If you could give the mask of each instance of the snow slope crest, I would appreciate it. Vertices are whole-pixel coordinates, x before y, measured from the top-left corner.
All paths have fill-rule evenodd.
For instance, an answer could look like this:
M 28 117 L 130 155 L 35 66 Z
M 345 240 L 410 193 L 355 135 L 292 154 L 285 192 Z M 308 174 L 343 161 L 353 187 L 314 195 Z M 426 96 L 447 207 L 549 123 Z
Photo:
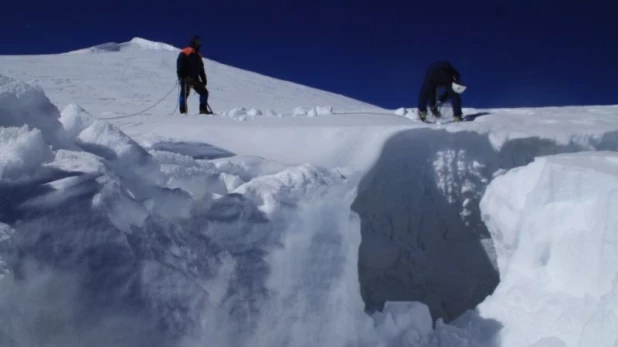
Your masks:
M 117 121 L 124 117 L 148 117 L 150 123 L 164 120 L 152 115 L 178 115 L 177 108 L 178 98 L 176 68 L 176 60 L 179 48 L 168 44 L 137 37 L 127 42 L 110 42 L 66 53 L 41 56 L 0 56 L 0 64 L 7 76 L 41 86 L 54 104 L 61 108 L 75 102 L 98 117 L 111 117 Z M 208 119 L 244 120 L 291 116 L 300 105 L 310 106 L 303 111 L 309 116 L 325 115 L 333 110 L 380 110 L 380 108 L 358 100 L 338 94 L 268 76 L 204 58 L 210 96 L 209 105 L 217 115 Z M 193 92 L 187 102 L 190 115 L 197 115 L 198 99 Z M 188 36 L 182 47 L 190 41 Z M 75 68 L 88 65 L 87 69 Z M 203 118 L 195 121 L 201 123 Z
M 478 307 L 482 315 L 499 321 L 506 327 L 502 333 L 503 347 L 527 346 L 551 340 L 562 346 L 617 346 L 618 332 L 607 327 L 618 325 L 618 299 L 616 283 L 618 283 L 618 216 L 615 212 L 618 208 L 618 153 L 601 151 L 557 155 L 538 158 L 529 165 L 511 170 L 490 183 L 480 205 L 483 217 L 495 242 L 501 281 L 493 294 Z
M 67 52 L 67 54 L 75 54 L 98 53 L 118 52 L 142 50 L 169 51 L 178 51 L 178 48 L 162 42 L 151 41 L 140 37 L 135 37 L 129 41 L 120 43 L 112 42 L 100 44 L 90 47 Z

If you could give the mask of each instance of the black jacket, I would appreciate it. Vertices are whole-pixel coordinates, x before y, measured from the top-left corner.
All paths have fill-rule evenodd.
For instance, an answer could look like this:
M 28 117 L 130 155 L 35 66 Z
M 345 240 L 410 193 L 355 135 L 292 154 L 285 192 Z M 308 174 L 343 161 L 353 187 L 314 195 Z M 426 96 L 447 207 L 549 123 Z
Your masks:
M 424 88 L 435 88 L 439 86 L 449 86 L 453 82 L 460 82 L 460 74 L 449 62 L 445 61 L 438 61 L 430 65 L 426 73 L 423 85 L 424 85 Z
M 204 57 L 197 51 L 192 47 L 187 47 L 182 50 L 179 55 L 177 59 L 177 76 L 180 80 L 188 77 L 192 78 L 196 80 L 201 79 L 200 82 L 206 85 L 207 81 L 202 58 Z

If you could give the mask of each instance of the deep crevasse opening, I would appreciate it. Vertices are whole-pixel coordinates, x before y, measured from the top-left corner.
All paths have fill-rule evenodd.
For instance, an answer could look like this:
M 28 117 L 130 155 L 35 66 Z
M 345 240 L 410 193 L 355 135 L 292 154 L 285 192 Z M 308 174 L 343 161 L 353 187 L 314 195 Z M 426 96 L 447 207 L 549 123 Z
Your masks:
M 362 295 L 368 312 L 380 311 L 388 301 L 419 301 L 427 304 L 434 320 L 442 317 L 447 323 L 474 308 L 493 292 L 500 280 L 492 240 L 479 212 L 479 202 L 486 187 L 497 173 L 529 163 L 537 156 L 594 149 L 615 149 L 618 143 L 618 133 L 608 133 L 600 139 L 579 140 L 560 145 L 553 140 L 532 137 L 507 140 L 501 148 L 494 148 L 488 134 L 466 131 L 452 132 L 427 128 L 403 131 L 391 137 L 384 145 L 381 155 L 359 185 L 358 195 L 351 208 L 361 216 L 362 243 L 359 252 L 359 274 Z

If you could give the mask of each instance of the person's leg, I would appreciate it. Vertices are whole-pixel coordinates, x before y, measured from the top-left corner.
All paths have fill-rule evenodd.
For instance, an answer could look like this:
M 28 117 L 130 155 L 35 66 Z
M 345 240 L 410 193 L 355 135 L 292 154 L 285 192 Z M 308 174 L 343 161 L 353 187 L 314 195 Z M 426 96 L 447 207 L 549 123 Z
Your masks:
M 424 83 L 419 94 L 417 107 L 419 112 L 426 113 L 427 111 L 427 106 L 431 106 L 435 105 L 436 93 L 436 89 L 428 84 Z
M 201 114 L 210 114 L 210 113 L 207 107 L 209 93 L 205 86 L 202 84 L 195 84 L 193 87 L 195 91 L 199 94 L 199 109 Z
M 461 118 L 462 114 L 461 101 L 461 96 L 452 89 L 452 86 L 449 85 L 439 97 L 438 100 L 439 103 L 442 104 L 450 100 L 451 101 L 451 105 L 453 109 L 453 114 L 455 118 Z M 436 108 L 436 112 L 438 112 L 437 110 Z M 432 111 L 433 113 L 433 108 Z
M 425 121 L 427 113 L 427 106 L 429 99 L 428 92 L 427 88 L 423 87 L 419 93 L 418 97 L 417 110 L 419 118 L 423 121 Z
M 451 89 L 449 86 L 447 89 L 446 87 L 440 96 L 439 96 L 438 101 L 441 105 L 442 104 L 449 100 L 450 96 L 449 89 Z
M 449 86 L 447 93 L 448 93 L 448 97 L 451 101 L 451 103 L 453 110 L 453 114 L 455 118 L 461 118 L 463 113 L 462 110 L 461 96 L 457 93 L 450 87 Z
M 431 101 L 430 108 L 431 114 L 438 118 L 442 116 L 441 112 L 438 108 L 439 104 L 441 105 L 442 104 L 448 100 L 448 88 L 443 91 L 442 90 L 443 86 L 440 86 L 436 87 L 435 92 Z
M 185 114 L 187 111 L 187 98 L 190 92 L 190 87 L 184 79 L 180 81 L 179 106 L 179 110 L 181 114 Z
M 428 97 L 427 88 L 426 89 L 424 85 L 419 92 L 418 97 L 417 104 L 417 108 L 419 112 L 426 112 L 427 110 Z

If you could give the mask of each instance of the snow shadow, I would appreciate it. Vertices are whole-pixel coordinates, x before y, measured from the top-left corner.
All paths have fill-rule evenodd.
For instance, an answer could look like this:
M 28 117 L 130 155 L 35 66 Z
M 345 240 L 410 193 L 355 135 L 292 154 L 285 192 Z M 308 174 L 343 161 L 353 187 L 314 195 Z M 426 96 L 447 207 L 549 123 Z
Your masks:
M 19 195 L 20 189 L 15 189 L 15 197 L 8 206 L 13 215 L 4 216 L 0 222 L 11 224 L 16 230 L 12 240 L 14 247 L 10 255 L 3 255 L 11 271 L 12 281 L 4 281 L 0 293 L 0 323 L 4 328 L 0 330 L 0 342 L 7 346 L 43 345 L 48 346 L 80 346 L 84 343 L 90 346 L 174 346 L 180 338 L 195 329 L 201 312 L 205 309 L 207 294 L 200 281 L 214 277 L 217 261 L 218 248 L 196 230 L 186 230 L 148 213 L 126 195 L 122 188 L 96 181 L 97 175 L 83 175 L 78 190 L 81 194 L 68 194 L 67 188 L 60 190 L 59 199 L 49 199 L 55 190 L 44 186 L 33 189 L 37 194 Z M 52 313 L 58 320 L 50 323 L 46 312 Z M 20 332 L 18 326 L 35 331 Z M 11 223 L 11 219 L 18 219 L 19 223 Z M 49 329 L 35 330 L 48 325 Z M 44 344 L 35 344 L 38 339 Z
M 492 114 L 489 112 L 479 112 L 477 113 L 476 113 L 464 116 L 463 119 L 466 121 L 474 121 L 476 118 Z
M 87 194 L 93 187 L 89 187 L 88 180 L 92 176 L 82 172 L 75 172 L 60 170 L 51 168 L 47 170 L 41 170 L 39 177 L 29 180 L 18 182 L 0 181 L 0 209 L 0 221 L 9 224 L 13 223 L 17 220 L 26 218 L 30 215 L 41 213 L 53 207 L 48 204 L 46 209 L 40 206 L 36 209 L 28 208 L 22 205 L 22 203 L 44 197 L 58 191 L 52 184 L 62 181 L 68 183 L 71 187 L 66 193 L 70 195 L 74 195 Z
M 170 152 L 179 154 L 189 156 L 195 159 L 206 159 L 208 160 L 225 158 L 235 156 L 235 153 L 229 151 L 206 143 L 200 142 L 176 141 L 160 141 L 151 145 L 150 149 Z
M 380 311 L 388 301 L 419 301 L 428 305 L 433 319 L 443 318 L 447 323 L 454 320 L 468 310 L 472 310 L 493 292 L 499 281 L 493 244 L 486 226 L 481 219 L 478 203 L 494 173 L 530 163 L 536 156 L 591 150 L 589 146 L 574 141 L 561 145 L 554 141 L 535 137 L 509 140 L 498 150 L 494 150 L 487 134 L 465 131 L 451 133 L 445 130 L 424 128 L 403 131 L 391 137 L 385 144 L 381 154 L 373 167 L 360 182 L 357 197 L 351 208 L 360 215 L 362 240 L 359 250 L 359 276 L 362 296 L 368 312 Z M 617 149 L 618 133 L 609 133 L 597 140 L 588 140 L 596 150 Z

